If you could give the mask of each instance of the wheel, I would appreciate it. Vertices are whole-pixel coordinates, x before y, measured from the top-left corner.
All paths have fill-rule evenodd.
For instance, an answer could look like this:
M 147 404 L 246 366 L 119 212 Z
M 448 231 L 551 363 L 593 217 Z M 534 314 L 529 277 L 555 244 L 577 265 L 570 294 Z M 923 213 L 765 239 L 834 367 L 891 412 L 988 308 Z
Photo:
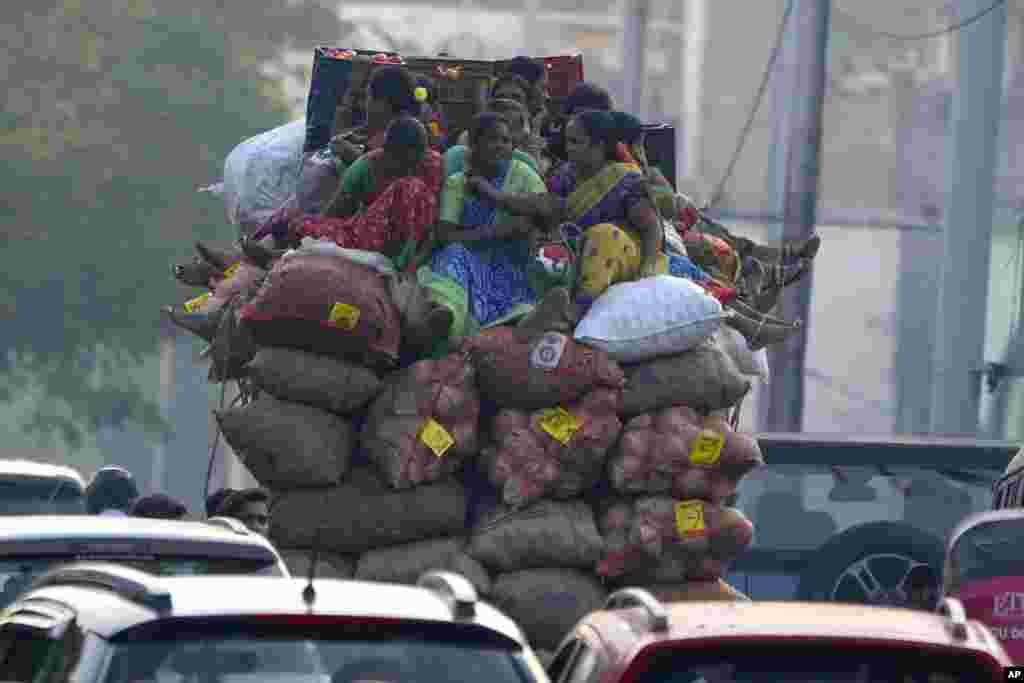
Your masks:
M 909 598 L 902 587 L 911 569 L 925 563 L 940 572 L 944 559 L 944 548 L 941 541 L 926 533 L 904 524 L 889 522 L 874 522 L 855 527 L 832 538 L 818 549 L 809 565 L 800 576 L 797 598 L 801 600 L 851 603 L 890 606 L 906 606 Z

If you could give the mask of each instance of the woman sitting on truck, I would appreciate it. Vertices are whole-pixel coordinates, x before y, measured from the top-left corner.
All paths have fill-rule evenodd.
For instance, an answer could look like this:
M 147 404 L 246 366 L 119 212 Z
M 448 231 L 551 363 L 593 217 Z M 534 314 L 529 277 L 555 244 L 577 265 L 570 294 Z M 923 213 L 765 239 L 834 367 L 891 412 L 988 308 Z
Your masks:
M 526 109 L 518 101 L 507 99 L 497 99 L 488 101 L 487 111 L 493 112 L 504 117 L 509 125 L 513 145 L 512 158 L 527 164 L 536 172 L 540 174 L 537 158 L 522 148 L 528 134 Z M 465 170 L 465 163 L 469 148 L 467 145 L 453 145 L 444 155 L 445 176 L 449 177 Z
M 530 239 L 534 226 L 530 219 L 500 208 L 488 197 L 476 190 L 481 182 L 510 193 L 541 194 L 546 192 L 543 180 L 528 164 L 512 158 L 512 136 L 506 119 L 492 111 L 475 116 L 469 131 L 470 148 L 468 171 L 448 176 L 442 193 L 440 218 L 436 234 L 439 241 L 448 244 L 433 255 L 431 271 L 457 283 L 468 302 L 469 311 L 475 323 L 486 326 L 515 317 L 520 312 L 526 313 L 538 299 L 526 274 L 532 259 Z
M 373 73 L 367 86 L 365 107 L 366 115 L 366 127 L 359 127 L 335 137 L 332 141 L 332 148 L 346 166 L 351 164 L 364 153 L 381 147 L 384 142 L 385 132 L 390 124 L 400 117 L 405 116 L 419 117 L 422 105 L 416 96 L 417 82 L 415 78 L 405 67 L 397 65 L 385 65 L 377 68 Z
M 378 252 L 397 260 L 400 269 L 410 265 L 418 247 L 424 243 L 438 216 L 438 197 L 442 186 L 441 157 L 437 152 L 428 148 L 428 134 L 421 122 L 409 115 L 394 121 L 388 126 L 382 146 L 361 157 L 347 169 L 337 193 L 327 205 L 324 216 L 301 216 L 292 221 L 289 232 L 293 240 L 302 238 L 329 239 L 344 248 Z

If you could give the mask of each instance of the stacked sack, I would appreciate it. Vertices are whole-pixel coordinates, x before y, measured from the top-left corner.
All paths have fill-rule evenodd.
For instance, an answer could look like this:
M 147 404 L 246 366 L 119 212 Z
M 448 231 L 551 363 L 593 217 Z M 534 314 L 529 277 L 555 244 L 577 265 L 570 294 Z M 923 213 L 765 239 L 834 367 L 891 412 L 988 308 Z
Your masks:
M 306 571 L 313 546 L 320 548 L 324 576 L 357 576 L 381 580 L 412 581 L 426 568 L 451 568 L 469 576 L 485 592 L 489 587 L 489 576 L 462 552 L 467 506 L 464 487 L 451 475 L 478 452 L 479 403 L 473 367 L 464 353 L 416 363 L 397 371 L 404 339 L 422 340 L 428 297 L 409 276 L 393 272 L 386 260 L 320 243 L 309 243 L 282 256 L 248 245 L 244 253 L 200 248 L 200 258 L 174 270 L 180 281 L 212 288 L 171 314 L 175 321 L 211 341 L 212 381 L 239 380 L 251 389 L 249 402 L 215 412 L 222 435 L 260 484 L 275 494 L 271 536 L 295 571 Z

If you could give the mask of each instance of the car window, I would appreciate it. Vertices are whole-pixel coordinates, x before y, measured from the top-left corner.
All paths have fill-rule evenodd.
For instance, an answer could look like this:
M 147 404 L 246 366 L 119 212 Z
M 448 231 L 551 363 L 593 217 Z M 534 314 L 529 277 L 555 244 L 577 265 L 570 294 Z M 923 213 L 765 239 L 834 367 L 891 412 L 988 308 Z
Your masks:
M 994 521 L 975 526 L 964 531 L 954 542 L 950 552 L 950 572 L 955 575 L 948 577 L 950 584 L 958 586 L 960 582 L 983 580 L 1003 576 L 1016 576 L 1021 574 L 1020 549 L 1024 540 L 1024 519 Z
M 101 683 L 350 683 L 372 681 L 400 683 L 446 681 L 453 683 L 528 683 L 533 680 L 519 650 L 488 641 L 439 633 L 435 637 L 422 628 L 396 632 L 378 624 L 303 625 L 283 624 L 267 625 L 224 621 L 202 624 L 166 625 L 154 633 L 138 632 L 114 639 L 111 660 Z
M 19 477 L 0 480 L 0 516 L 36 514 L 86 514 L 84 495 L 78 485 L 62 478 L 42 478 Z
M 68 680 L 69 676 L 81 657 L 83 640 L 82 633 L 73 627 L 66 629 L 62 637 L 58 639 L 48 637 L 44 632 L 6 627 L 0 634 L 0 680 L 22 683 L 61 683 Z
M 216 574 L 242 575 L 259 574 L 280 575 L 280 569 L 270 556 L 265 560 L 245 560 L 224 558 L 202 559 L 191 557 L 162 557 L 133 559 L 113 555 L 109 560 L 154 574 L 168 576 L 207 575 Z M 45 556 L 13 559 L 0 559 L 0 608 L 7 606 L 31 585 L 35 579 L 55 567 L 82 559 L 76 556 Z M 107 559 L 100 555 L 90 555 L 89 560 Z
M 699 648 L 666 648 L 652 655 L 636 683 L 775 683 L 779 681 L 794 683 L 978 683 L 1001 677 L 1001 673 L 988 668 L 985 661 L 971 654 L 958 651 L 943 653 L 924 648 L 851 646 L 840 643 L 820 644 L 775 644 L 703 646 Z

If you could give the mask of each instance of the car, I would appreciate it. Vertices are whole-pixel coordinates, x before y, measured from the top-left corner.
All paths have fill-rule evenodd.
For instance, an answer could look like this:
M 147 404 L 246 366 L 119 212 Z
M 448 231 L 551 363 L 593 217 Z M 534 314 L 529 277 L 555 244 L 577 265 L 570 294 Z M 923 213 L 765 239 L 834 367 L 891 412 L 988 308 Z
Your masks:
M 1003 509 L 973 515 L 964 520 L 952 533 L 947 546 L 946 561 L 943 573 L 943 593 L 962 602 L 969 616 L 985 623 L 1002 642 L 1006 650 L 1015 661 L 1024 663 L 1024 564 L 1021 560 L 1021 548 L 1024 541 L 1024 509 Z
M 367 680 L 392 682 L 425 681 L 508 683 L 547 683 L 546 675 L 514 621 L 479 599 L 471 583 L 460 575 L 438 571 L 422 575 L 416 586 L 327 579 L 204 576 L 162 577 L 110 563 L 84 563 L 62 567 L 39 578 L 33 588 L 0 614 L 0 681 L 66 681 L 72 671 L 75 683 L 344 683 Z
M 85 495 L 86 483 L 80 473 L 73 468 L 21 459 L 0 459 L 0 516 L 48 514 L 86 514 Z
M 880 606 L 906 606 L 908 597 L 903 583 L 913 568 L 926 563 L 938 576 L 944 560 L 946 539 L 963 518 L 991 508 L 992 488 L 1021 444 L 947 437 L 868 437 L 857 435 L 761 434 L 757 437 L 767 464 L 749 474 L 739 484 L 737 505 L 752 521 L 756 530 L 753 546 L 738 558 L 725 580 L 755 600 L 791 600 L 856 603 Z
M 553 683 L 702 683 L 800 681 L 885 683 L 958 681 L 974 683 L 1004 681 L 1004 668 L 1012 663 L 996 638 L 979 622 L 968 620 L 958 600 L 946 599 L 943 614 L 894 608 L 822 603 L 735 601 L 662 603 L 645 589 L 625 588 L 610 594 L 604 609 L 585 616 L 561 644 L 547 670 Z
M 241 522 L 227 518 L 215 518 L 206 522 L 172 521 L 130 517 L 109 517 L 81 515 L 29 515 L 20 517 L 0 517 L 0 607 L 7 605 L 37 577 L 58 565 L 87 560 L 114 561 L 159 574 L 263 574 L 286 577 L 290 575 L 280 555 L 265 538 L 248 530 Z

